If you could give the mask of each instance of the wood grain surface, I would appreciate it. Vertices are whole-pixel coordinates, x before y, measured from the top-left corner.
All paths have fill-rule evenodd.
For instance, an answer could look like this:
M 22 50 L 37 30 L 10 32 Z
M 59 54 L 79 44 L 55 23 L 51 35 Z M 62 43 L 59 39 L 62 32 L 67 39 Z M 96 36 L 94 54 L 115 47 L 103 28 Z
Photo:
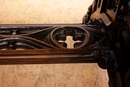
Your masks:
M 1 65 L 0 68 L 0 87 L 108 87 L 108 78 L 106 70 L 100 69 L 97 64 L 82 64 L 79 63 L 75 64 L 51 64 L 23 65 Z M 73 24 L 76 23 L 80 23 L 82 22 L 82 18 L 87 11 L 88 6 L 92 3 L 93 0 L 0 0 L 0 24 L 53 24 L 55 23 L 60 24 L 69 23 Z

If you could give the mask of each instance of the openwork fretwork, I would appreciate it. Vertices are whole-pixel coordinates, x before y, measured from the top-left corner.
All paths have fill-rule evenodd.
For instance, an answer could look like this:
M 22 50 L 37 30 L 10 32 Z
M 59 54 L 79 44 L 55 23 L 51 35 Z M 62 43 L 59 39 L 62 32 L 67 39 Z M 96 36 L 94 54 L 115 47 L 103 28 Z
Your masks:
M 110 50 L 109 46 L 106 39 L 107 38 L 106 34 L 106 30 L 100 25 L 93 25 L 80 24 L 76 25 L 25 25 L 16 25 L 4 26 L 0 27 L 0 46 L 1 50 L 0 55 L 1 55 L 1 59 L 0 63 L 4 63 L 5 64 L 10 61 L 11 59 L 10 64 L 25 63 L 60 63 L 62 62 L 67 63 L 84 62 L 82 63 L 89 62 L 97 62 L 98 58 L 97 55 L 100 55 L 96 52 L 94 51 L 101 50 Z M 71 35 L 71 42 L 66 42 L 69 35 L 70 37 Z M 70 48 L 68 47 L 68 43 L 72 43 L 72 46 L 74 47 Z M 7 55 L 5 58 L 5 56 L 8 52 L 9 58 Z M 20 58 L 14 61 L 17 57 L 19 57 Z M 28 61 L 24 61 L 28 59 L 25 58 L 29 58 Z M 38 57 L 35 59 L 36 55 Z M 13 58 L 12 60 L 11 55 Z M 17 51 L 17 52 L 15 51 L 16 49 Z M 26 57 L 25 55 L 26 53 Z
M 59 25 L 51 26 L 52 25 L 44 26 L 45 25 L 41 26 L 33 27 L 34 26 L 23 27 L 25 28 L 21 27 L 23 26 L 15 28 L 14 26 L 10 27 L 1 27 L 0 36 L 0 46 L 1 50 L 9 50 L 32 49 L 56 49 L 60 48 L 63 49 L 67 49 L 67 42 L 64 42 L 67 40 L 67 36 L 71 36 L 73 41 L 75 41 L 73 50 L 74 49 L 81 48 L 86 48 L 90 47 L 88 48 L 93 47 L 93 48 L 102 44 L 102 42 L 104 42 L 106 37 L 106 33 L 103 27 L 99 26 L 89 26 L 81 24 L 82 25 L 63 25 L 57 26 Z M 69 43 L 71 43 L 70 41 Z

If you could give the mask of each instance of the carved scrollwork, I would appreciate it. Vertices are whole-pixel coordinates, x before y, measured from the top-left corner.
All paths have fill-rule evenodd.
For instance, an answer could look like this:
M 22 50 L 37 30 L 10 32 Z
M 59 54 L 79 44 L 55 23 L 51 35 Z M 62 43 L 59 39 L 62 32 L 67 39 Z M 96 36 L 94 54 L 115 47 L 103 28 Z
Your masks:
M 116 59 L 116 57 L 113 51 L 111 50 L 100 50 L 95 52 L 97 52 L 97 54 L 98 64 L 100 68 L 107 69 L 108 67 L 112 68 L 110 69 L 114 71 L 117 70 L 118 66 Z
M 68 37 L 69 36 L 71 36 L 70 40 L 69 40 L 71 44 L 73 47 L 73 49 L 80 48 L 93 47 L 98 45 L 102 43 L 104 39 L 102 38 L 105 38 L 105 33 L 106 33 L 103 27 L 99 26 L 77 25 L 57 25 L 53 26 L 49 25 L 51 26 L 33 27 L 24 27 L 26 28 L 20 27 L 19 28 L 7 27 L 1 28 L 0 33 L 0 48 L 3 49 L 13 49 L 11 50 L 20 49 L 55 49 L 57 48 L 66 49 L 71 47 L 68 47 L 68 41 L 67 43 Z
M 85 63 L 89 62 L 98 63 L 101 68 L 105 68 L 109 66 L 111 62 L 111 59 L 113 62 L 112 52 L 107 50 L 111 48 L 109 48 L 109 45 L 105 28 L 101 24 L 103 23 L 99 23 L 98 20 L 93 21 L 88 25 L 84 24 L 74 25 L 36 25 L 32 26 L 30 25 L 18 26 L 16 25 L 0 27 L 0 64 L 4 64 L 8 63 L 12 64 L 23 63 Z M 7 54 L 11 56 L 10 57 L 6 56 Z M 110 53 L 110 55 L 106 55 Z

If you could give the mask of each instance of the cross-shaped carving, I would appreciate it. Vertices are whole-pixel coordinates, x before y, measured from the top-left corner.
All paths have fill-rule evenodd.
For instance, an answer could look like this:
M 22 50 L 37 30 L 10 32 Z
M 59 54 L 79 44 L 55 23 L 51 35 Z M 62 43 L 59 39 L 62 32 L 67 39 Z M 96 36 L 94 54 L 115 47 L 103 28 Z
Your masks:
M 74 44 L 82 41 L 78 40 L 74 41 L 72 36 L 66 36 L 66 40 L 64 41 L 65 40 L 60 40 L 57 42 L 65 42 L 67 44 L 67 48 L 74 48 Z
M 86 29 L 77 27 L 63 27 L 59 28 L 56 28 L 56 29 L 52 31 L 50 35 L 51 35 L 51 40 L 57 47 L 64 48 L 71 48 L 69 49 L 74 48 L 80 48 L 85 46 L 89 43 L 90 39 L 90 37 L 89 33 Z

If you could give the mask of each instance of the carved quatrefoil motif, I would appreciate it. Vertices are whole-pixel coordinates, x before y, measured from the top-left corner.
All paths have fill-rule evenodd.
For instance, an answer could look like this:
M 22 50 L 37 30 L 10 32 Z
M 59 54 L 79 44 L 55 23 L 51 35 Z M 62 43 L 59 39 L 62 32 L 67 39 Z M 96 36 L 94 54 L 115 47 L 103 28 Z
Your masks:
M 77 27 L 69 27 L 65 26 L 67 27 L 60 27 L 56 28 L 52 31 L 50 35 L 51 35 L 51 39 L 53 43 L 57 46 L 61 48 L 80 48 L 85 46 L 88 45 L 88 44 L 90 40 L 90 35 L 88 31 L 83 28 Z

